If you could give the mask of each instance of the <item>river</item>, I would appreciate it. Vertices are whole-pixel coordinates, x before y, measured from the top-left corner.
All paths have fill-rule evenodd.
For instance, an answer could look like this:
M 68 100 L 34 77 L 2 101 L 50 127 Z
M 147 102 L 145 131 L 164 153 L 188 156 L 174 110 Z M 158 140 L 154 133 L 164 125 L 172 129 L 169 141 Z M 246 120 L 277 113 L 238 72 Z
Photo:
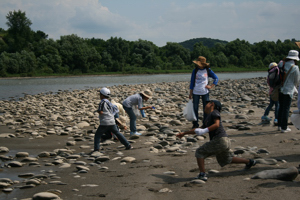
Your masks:
M 24 94 L 28 94 L 32 95 L 42 93 L 52 92 L 56 93 L 60 90 L 81 90 L 91 88 L 99 88 L 107 86 L 120 85 L 129 85 L 145 83 L 157 83 L 166 82 L 185 81 L 189 81 L 191 74 L 170 74 L 148 75 L 127 75 L 105 76 L 82 76 L 74 77 L 32 78 L 18 78 L 0 79 L 0 100 L 17 99 L 24 96 Z M 261 77 L 266 77 L 268 72 L 244 72 L 242 73 L 217 73 L 219 80 L 234 79 L 239 79 Z

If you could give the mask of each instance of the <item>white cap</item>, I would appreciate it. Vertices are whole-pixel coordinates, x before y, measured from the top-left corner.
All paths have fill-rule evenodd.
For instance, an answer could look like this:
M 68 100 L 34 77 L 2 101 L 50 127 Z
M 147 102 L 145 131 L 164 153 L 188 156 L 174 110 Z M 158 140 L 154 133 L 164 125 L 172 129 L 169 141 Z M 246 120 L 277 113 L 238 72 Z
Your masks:
M 109 95 L 111 94 L 109 89 L 105 87 L 101 89 L 100 92 L 101 94 L 107 97 L 111 96 Z

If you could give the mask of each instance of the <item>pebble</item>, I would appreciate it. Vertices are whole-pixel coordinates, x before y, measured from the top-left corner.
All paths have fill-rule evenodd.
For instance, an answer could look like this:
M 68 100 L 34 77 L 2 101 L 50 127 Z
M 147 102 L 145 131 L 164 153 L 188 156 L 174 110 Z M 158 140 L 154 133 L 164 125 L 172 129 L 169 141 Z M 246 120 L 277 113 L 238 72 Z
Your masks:
M 53 193 L 49 192 L 39 192 L 41 193 L 37 193 L 33 195 L 32 200 L 60 200 L 61 198 L 57 195 Z

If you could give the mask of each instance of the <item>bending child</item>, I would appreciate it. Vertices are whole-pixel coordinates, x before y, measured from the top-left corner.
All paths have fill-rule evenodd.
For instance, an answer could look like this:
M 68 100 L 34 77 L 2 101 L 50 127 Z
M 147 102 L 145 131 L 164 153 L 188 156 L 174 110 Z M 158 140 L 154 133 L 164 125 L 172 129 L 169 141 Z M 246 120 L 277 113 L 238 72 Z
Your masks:
M 256 164 L 256 161 L 252 159 L 247 159 L 235 157 L 230 147 L 230 141 L 226 132 L 222 125 L 220 113 L 221 109 L 221 103 L 216 100 L 212 100 L 207 102 L 204 112 L 208 115 L 201 128 L 195 128 L 195 129 L 177 134 L 176 136 L 180 138 L 187 134 L 193 134 L 202 135 L 209 132 L 210 141 L 201 146 L 197 149 L 195 154 L 200 173 L 196 178 L 207 182 L 207 175 L 205 172 L 205 167 L 204 162 L 205 158 L 210 157 L 208 156 L 216 155 L 217 160 L 220 166 L 222 167 L 228 164 L 233 163 L 242 163 L 246 164 L 246 169 L 249 169 Z
M 154 109 L 153 108 L 153 106 L 143 106 L 143 100 L 146 101 L 150 98 L 152 97 L 152 92 L 149 90 L 145 90 L 145 91 L 132 95 L 126 98 L 123 102 L 123 107 L 126 112 L 129 116 L 130 120 L 130 136 L 137 135 L 141 135 L 141 133 L 137 132 L 136 125 L 136 120 L 137 118 L 134 112 L 132 107 L 134 106 L 138 106 L 138 110 Z

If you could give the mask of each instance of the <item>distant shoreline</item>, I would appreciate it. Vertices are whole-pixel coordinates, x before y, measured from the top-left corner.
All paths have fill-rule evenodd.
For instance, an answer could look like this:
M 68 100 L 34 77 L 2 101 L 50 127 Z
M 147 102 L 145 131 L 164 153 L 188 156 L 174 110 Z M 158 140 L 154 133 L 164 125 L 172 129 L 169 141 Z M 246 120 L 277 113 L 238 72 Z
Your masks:
M 60 76 L 56 75 L 52 76 L 42 76 L 24 77 L 0 77 L 0 81 L 2 79 L 26 79 L 43 78 L 58 78 L 69 77 L 67 78 L 74 77 L 87 77 L 104 76 L 130 76 L 147 75 L 155 75 L 172 74 L 190 74 L 192 71 L 192 69 L 190 73 L 167 73 L 149 74 L 146 73 L 142 74 L 102 74 L 96 75 L 88 74 L 76 75 Z M 263 72 L 261 71 L 233 71 L 231 72 L 214 72 L 217 73 L 223 73 L 221 74 L 230 73 L 244 73 Z

